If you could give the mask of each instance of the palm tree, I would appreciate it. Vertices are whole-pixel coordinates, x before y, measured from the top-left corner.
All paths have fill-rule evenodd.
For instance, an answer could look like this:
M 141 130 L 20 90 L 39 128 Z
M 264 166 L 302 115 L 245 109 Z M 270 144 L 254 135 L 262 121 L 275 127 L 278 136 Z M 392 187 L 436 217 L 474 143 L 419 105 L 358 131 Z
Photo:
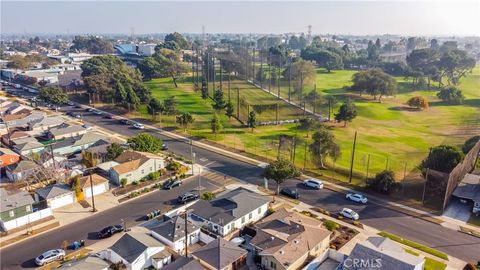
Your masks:
M 97 166 L 98 160 L 96 157 L 95 153 L 83 151 L 81 155 L 81 164 L 85 166 L 87 169 L 91 169 L 90 170 L 89 178 L 91 187 L 92 208 L 93 207 L 92 212 L 96 212 L 94 197 L 93 189 L 92 170 L 94 168 Z

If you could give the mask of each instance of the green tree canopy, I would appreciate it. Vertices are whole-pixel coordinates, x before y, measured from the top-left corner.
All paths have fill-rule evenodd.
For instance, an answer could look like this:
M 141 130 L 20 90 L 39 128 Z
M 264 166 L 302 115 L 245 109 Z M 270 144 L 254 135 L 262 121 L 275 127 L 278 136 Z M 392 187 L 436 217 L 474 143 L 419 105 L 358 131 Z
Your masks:
M 341 152 L 340 147 L 336 144 L 334 136 L 327 128 L 321 127 L 312 135 L 313 142 L 309 145 L 309 149 L 312 154 L 314 160 L 321 168 L 325 168 L 324 163 L 324 157 L 329 156 L 334 159 L 336 159 L 340 156 Z
M 355 104 L 349 101 L 345 101 L 340 107 L 338 113 L 334 114 L 335 118 L 336 121 L 339 122 L 344 121 L 344 126 L 346 126 L 347 122 L 351 122 L 357 115 L 357 112 Z
M 226 105 L 225 109 L 225 113 L 228 118 L 231 119 L 232 116 L 234 116 L 234 106 L 232 101 L 230 100 L 229 100 Z
M 193 123 L 195 119 L 193 117 L 189 112 L 186 112 L 182 113 L 176 117 L 176 122 L 182 126 L 185 130 L 187 129 L 189 124 Z
M 420 166 L 423 170 L 427 169 L 427 168 L 442 172 L 449 173 L 461 162 L 463 158 L 463 154 L 458 148 L 454 146 L 444 145 L 438 145 L 440 146 L 433 147 L 430 152 L 429 156 L 423 160 Z
M 39 92 L 39 93 L 38 97 L 43 100 L 49 103 L 58 104 L 64 104 L 68 102 L 68 96 L 61 88 L 57 87 L 42 87 Z
M 162 149 L 162 145 L 163 143 L 161 139 L 147 133 L 141 133 L 133 137 L 130 137 L 127 141 L 132 149 L 136 151 L 146 152 L 153 153 L 157 153 Z
M 174 96 L 171 96 L 164 100 L 164 105 L 163 103 L 164 110 L 167 115 L 174 115 L 177 113 L 176 106 L 177 103 L 176 100 Z
M 186 40 L 184 36 L 177 32 L 175 32 L 173 33 L 167 34 L 164 39 L 165 44 L 166 43 L 171 42 L 171 41 L 176 43 L 180 49 L 189 49 L 191 48 L 191 44 Z
M 378 95 L 380 101 L 382 96 L 387 95 L 394 95 L 397 90 L 397 85 L 395 79 L 391 76 L 387 74 L 380 69 L 368 69 L 370 70 L 361 71 L 356 73 L 352 76 L 352 80 L 353 84 L 350 88 L 351 90 L 356 91 L 360 93 L 360 95 L 365 92 L 373 96 L 375 101 Z
M 316 75 L 315 67 L 311 61 L 301 59 L 294 62 L 290 65 L 283 71 L 283 76 L 288 79 L 291 71 L 292 82 L 296 91 L 303 91 L 305 85 L 311 84 L 314 80 Z
M 281 158 L 277 160 L 270 163 L 265 169 L 263 175 L 265 178 L 270 179 L 276 182 L 277 186 L 277 195 L 279 191 L 279 185 L 289 178 L 296 177 L 300 175 L 300 171 L 296 168 L 294 164 L 288 160 Z
M 247 125 L 250 129 L 251 127 L 252 133 L 257 124 L 257 120 L 255 111 L 251 110 L 253 111 L 250 111 L 249 116 L 248 114 Z
M 223 126 L 220 119 L 216 113 L 214 113 L 213 118 L 211 120 L 210 124 L 212 132 L 217 136 L 218 132 L 222 130 L 223 128 Z
M 398 183 L 396 183 L 395 178 L 394 172 L 390 170 L 384 170 L 384 171 L 377 173 L 375 177 L 367 181 L 367 187 L 371 188 L 377 191 L 377 192 L 384 193 L 388 194 L 395 190 L 398 186 Z
M 113 53 L 114 51 L 112 43 L 101 38 L 93 36 L 75 36 L 73 42 L 73 44 L 70 49 L 76 51 L 86 51 L 93 54 L 106 54 Z
M 147 106 L 147 112 L 154 117 L 159 114 L 164 112 L 165 110 L 164 104 L 158 99 L 154 97 L 152 98 L 151 98 Z
M 223 90 L 219 88 L 220 89 L 215 90 L 213 97 L 213 99 L 214 103 L 212 105 L 215 110 L 221 110 L 225 108 L 226 104 L 226 102 L 224 96 Z
M 117 143 L 113 143 L 107 147 L 107 152 L 106 157 L 107 161 L 110 161 L 115 159 L 124 152 L 125 149 L 119 144 Z
M 454 105 L 462 104 L 464 99 L 464 97 L 460 89 L 459 89 L 454 86 L 449 86 L 445 88 L 443 88 L 437 93 L 437 97 L 449 104 Z

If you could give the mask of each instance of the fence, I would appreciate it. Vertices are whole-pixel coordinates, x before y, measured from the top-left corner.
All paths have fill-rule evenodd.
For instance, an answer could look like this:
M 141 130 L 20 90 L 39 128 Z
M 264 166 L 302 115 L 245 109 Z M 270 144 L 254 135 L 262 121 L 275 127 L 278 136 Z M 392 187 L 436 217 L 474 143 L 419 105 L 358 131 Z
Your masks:
M 43 209 L 18 218 L 12 220 L 7 222 L 2 222 L 2 226 L 5 231 L 6 231 L 31 223 L 50 216 L 52 215 L 52 211 L 50 207 Z

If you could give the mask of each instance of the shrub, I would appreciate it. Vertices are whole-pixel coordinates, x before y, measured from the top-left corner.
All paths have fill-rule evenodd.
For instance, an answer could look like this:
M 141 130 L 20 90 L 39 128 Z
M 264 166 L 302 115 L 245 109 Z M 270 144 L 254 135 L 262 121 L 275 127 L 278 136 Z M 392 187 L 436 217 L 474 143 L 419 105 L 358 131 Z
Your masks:
M 272 208 L 270 206 L 267 210 L 267 215 L 270 215 L 274 213 L 276 211 Z
M 323 224 L 329 231 L 333 231 L 339 228 L 340 226 L 336 222 L 329 220 L 325 220 Z
M 130 184 L 134 185 L 138 185 L 138 181 L 134 181 Z
M 340 220 L 343 220 L 344 217 L 340 214 L 336 217 Z
M 213 200 L 215 198 L 215 194 L 211 192 L 206 192 L 201 194 L 201 199 L 208 201 Z
M 398 183 L 395 182 L 394 176 L 394 172 L 390 170 L 385 170 L 381 172 L 376 174 L 375 178 L 369 179 L 367 182 L 367 187 L 375 190 L 379 192 L 388 194 L 395 190 L 398 186 Z
M 407 101 L 408 106 L 416 108 L 420 110 L 427 109 L 429 106 L 429 102 L 424 97 L 420 96 L 416 96 L 411 98 Z
M 417 249 L 435 256 L 441 258 L 445 260 L 448 260 L 448 256 L 447 254 L 436 249 L 431 248 L 422 244 L 405 239 L 402 238 L 398 236 L 385 232 L 379 232 L 378 235 L 389 238 L 394 241 L 398 242 L 411 247 Z
M 161 172 L 157 171 L 158 172 L 153 172 L 149 173 L 147 177 L 148 177 L 149 180 L 158 180 L 156 179 L 160 178 L 161 174 Z
M 127 185 L 128 181 L 128 179 L 126 178 L 122 178 L 120 181 L 121 187 L 125 187 Z
M 139 192 L 135 191 L 133 193 L 132 191 L 129 195 L 129 198 L 134 198 L 138 196 L 139 196 Z

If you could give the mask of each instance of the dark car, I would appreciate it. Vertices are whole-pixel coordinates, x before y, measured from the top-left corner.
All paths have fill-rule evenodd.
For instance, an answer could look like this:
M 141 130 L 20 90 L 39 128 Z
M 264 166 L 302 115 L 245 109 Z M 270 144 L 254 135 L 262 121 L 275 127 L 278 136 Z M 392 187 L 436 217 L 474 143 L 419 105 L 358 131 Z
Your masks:
M 195 200 L 199 198 L 198 194 L 192 193 L 193 192 L 188 192 L 184 194 L 179 196 L 177 199 L 178 202 L 184 204 Z
M 130 121 L 126 119 L 120 119 L 119 121 L 121 124 L 128 125 L 130 124 Z
M 172 180 L 165 182 L 164 186 L 163 184 L 163 189 L 169 190 L 173 188 L 178 187 L 182 184 L 180 181 Z
M 161 147 L 161 150 L 165 150 L 163 151 L 168 150 L 168 145 L 164 143 L 163 143 Z
M 77 103 L 78 104 L 75 104 L 74 108 L 82 108 L 82 105 Z
M 287 188 L 283 188 L 282 190 L 281 188 L 280 194 L 287 196 L 294 199 L 298 199 L 299 197 L 298 191 L 295 189 Z
M 122 227 L 124 226 L 116 224 L 118 225 L 109 226 L 105 228 L 98 232 L 98 238 L 107 238 L 112 236 L 113 234 L 121 232 L 125 229 Z
M 104 116 L 102 117 L 109 119 L 114 119 L 114 115 L 110 114 L 104 114 Z

